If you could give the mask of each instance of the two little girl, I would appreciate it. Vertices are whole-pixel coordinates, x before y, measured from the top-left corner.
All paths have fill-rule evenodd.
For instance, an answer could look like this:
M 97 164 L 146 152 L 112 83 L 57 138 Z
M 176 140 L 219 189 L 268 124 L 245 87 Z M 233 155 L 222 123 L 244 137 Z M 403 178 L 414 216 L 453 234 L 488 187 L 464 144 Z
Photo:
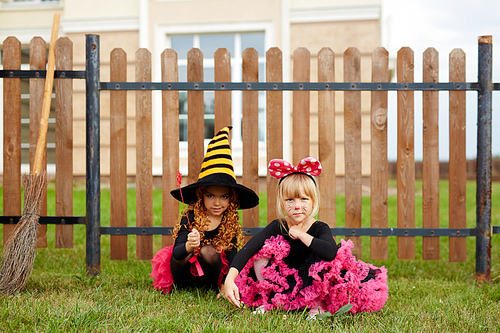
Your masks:
M 198 182 L 171 192 L 179 200 L 181 191 L 186 201 L 196 202 L 190 213 L 191 226 L 184 215 L 174 229 L 175 245 L 159 250 L 152 261 L 153 269 L 154 287 L 169 293 L 174 282 L 180 288 L 191 286 L 207 286 L 216 291 L 220 288 L 222 296 L 239 308 L 241 303 L 254 308 L 259 312 L 275 309 L 293 310 L 307 308 L 312 316 L 324 311 L 334 313 L 347 303 L 352 304 L 351 313 L 381 310 L 388 297 L 387 270 L 356 260 L 351 251 L 353 244 L 342 240 L 340 249 L 334 241 L 329 225 L 314 218 L 319 209 L 319 192 L 314 176 L 321 174 L 321 165 L 318 160 L 310 157 L 302 160 L 297 167 L 283 160 L 272 160 L 269 165 L 270 174 L 279 180 L 277 202 L 278 218 L 247 242 L 238 253 L 236 248 L 242 244 L 237 208 L 250 208 L 258 205 L 258 197 L 253 191 L 236 183 L 234 175 L 228 142 L 224 159 L 230 167 L 226 169 L 219 169 L 220 160 L 216 161 L 207 156 L 213 152 L 210 145 L 203 163 L 212 166 L 211 180 L 206 179 L 206 169 L 203 165 Z M 214 137 L 220 139 L 221 135 L 227 139 L 229 128 L 225 128 Z

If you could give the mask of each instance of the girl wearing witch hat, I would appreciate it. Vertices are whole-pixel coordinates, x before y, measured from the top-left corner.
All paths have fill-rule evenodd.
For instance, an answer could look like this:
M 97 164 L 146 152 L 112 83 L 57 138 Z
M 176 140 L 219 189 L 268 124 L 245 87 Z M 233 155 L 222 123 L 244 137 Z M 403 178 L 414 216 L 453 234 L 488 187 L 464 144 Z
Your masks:
M 181 213 L 172 234 L 175 241 L 174 245 L 165 247 L 157 252 L 152 260 L 152 271 L 151 276 L 154 280 L 153 287 L 166 293 L 171 292 L 174 282 L 177 288 L 198 287 L 206 287 L 213 290 L 217 293 L 223 282 L 233 259 L 237 251 L 243 244 L 243 237 L 237 209 L 243 209 L 255 207 L 258 203 L 259 199 L 256 193 L 250 189 L 236 182 L 229 143 L 229 132 L 232 127 L 225 127 L 218 132 L 211 141 L 208 147 L 197 182 L 175 190 L 171 190 L 171 195 L 178 200 L 190 204 L 187 214 Z

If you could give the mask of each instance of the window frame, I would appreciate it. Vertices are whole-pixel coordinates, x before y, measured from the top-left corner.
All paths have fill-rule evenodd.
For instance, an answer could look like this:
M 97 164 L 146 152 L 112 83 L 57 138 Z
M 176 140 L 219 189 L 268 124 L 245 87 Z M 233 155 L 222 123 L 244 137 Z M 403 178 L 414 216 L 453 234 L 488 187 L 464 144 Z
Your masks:
M 237 34 L 241 33 L 260 32 L 264 32 L 264 50 L 267 50 L 274 45 L 275 28 L 273 22 L 252 22 L 209 24 L 183 25 L 161 25 L 156 27 L 156 32 L 155 49 L 160 51 L 154 54 L 154 64 L 160 64 L 161 50 L 171 48 L 170 36 L 181 35 L 195 35 L 225 33 Z M 232 94 L 232 114 L 233 130 L 232 150 L 233 158 L 242 158 L 242 141 L 235 138 L 241 138 L 241 117 L 241 113 L 237 115 L 236 110 L 241 112 L 242 98 L 241 92 L 237 92 Z M 153 145 L 153 152 L 154 156 L 160 158 L 162 154 L 161 121 L 161 94 L 155 94 L 153 102 L 153 117 L 154 121 L 153 128 L 153 142 L 158 143 Z M 236 82 L 241 81 L 242 70 L 241 55 L 235 55 L 231 54 L 232 80 Z M 188 156 L 188 146 L 186 141 L 179 141 L 180 158 L 185 160 Z M 266 143 L 264 137 L 264 141 L 259 141 L 259 156 L 265 156 Z M 153 79 L 156 81 L 161 81 L 161 68 L 156 68 L 153 72 Z M 204 67 L 210 65 L 213 67 L 213 54 L 209 58 L 204 56 Z M 236 174 L 241 174 L 241 169 L 235 165 L 235 170 Z M 265 54 L 259 54 L 259 60 L 265 60 Z M 211 139 L 205 139 L 205 145 L 206 147 Z M 184 174 L 188 170 L 181 170 Z M 235 105 L 240 105 L 237 110 Z M 212 61 L 211 64 L 207 61 Z

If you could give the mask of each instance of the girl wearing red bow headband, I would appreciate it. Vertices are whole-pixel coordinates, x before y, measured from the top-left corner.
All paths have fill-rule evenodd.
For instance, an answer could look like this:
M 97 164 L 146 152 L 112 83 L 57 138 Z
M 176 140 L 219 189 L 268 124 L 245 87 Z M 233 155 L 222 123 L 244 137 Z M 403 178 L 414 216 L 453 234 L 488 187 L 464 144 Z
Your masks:
M 336 244 L 328 224 L 315 219 L 319 206 L 319 192 L 314 176 L 321 174 L 321 164 L 317 159 L 310 157 L 304 159 L 296 166 L 282 160 L 271 160 L 268 168 L 273 177 L 280 179 L 277 196 L 277 208 L 278 218 L 256 235 L 238 252 L 231 265 L 222 290 L 222 295 L 235 306 L 240 307 L 241 303 L 256 308 L 257 313 L 273 309 L 294 310 L 308 308 L 311 318 L 320 312 L 327 311 L 334 313 L 347 303 L 352 304 L 351 313 L 362 311 L 369 312 L 381 309 L 387 300 L 387 270 L 383 267 L 379 268 L 355 259 L 351 252 L 352 241 L 342 242 L 340 248 Z

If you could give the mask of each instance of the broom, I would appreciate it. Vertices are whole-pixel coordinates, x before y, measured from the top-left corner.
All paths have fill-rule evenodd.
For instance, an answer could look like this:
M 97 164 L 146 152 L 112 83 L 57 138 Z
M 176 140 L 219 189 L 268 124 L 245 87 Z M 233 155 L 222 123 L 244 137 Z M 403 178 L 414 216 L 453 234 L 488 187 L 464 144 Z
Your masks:
M 42 193 L 46 187 L 47 177 L 45 171 L 41 172 L 41 167 L 45 149 L 53 83 L 55 58 L 55 43 L 58 35 L 60 15 L 59 13 L 55 13 L 53 21 L 46 76 L 42 108 L 42 116 L 40 122 L 39 133 L 33 167 L 30 174 L 23 176 L 24 199 L 23 214 L 10 237 L 6 243 L 1 264 L 0 279 L 0 293 L 4 295 L 16 293 L 24 287 L 32 271 L 36 252 L 38 224 L 42 199 Z

